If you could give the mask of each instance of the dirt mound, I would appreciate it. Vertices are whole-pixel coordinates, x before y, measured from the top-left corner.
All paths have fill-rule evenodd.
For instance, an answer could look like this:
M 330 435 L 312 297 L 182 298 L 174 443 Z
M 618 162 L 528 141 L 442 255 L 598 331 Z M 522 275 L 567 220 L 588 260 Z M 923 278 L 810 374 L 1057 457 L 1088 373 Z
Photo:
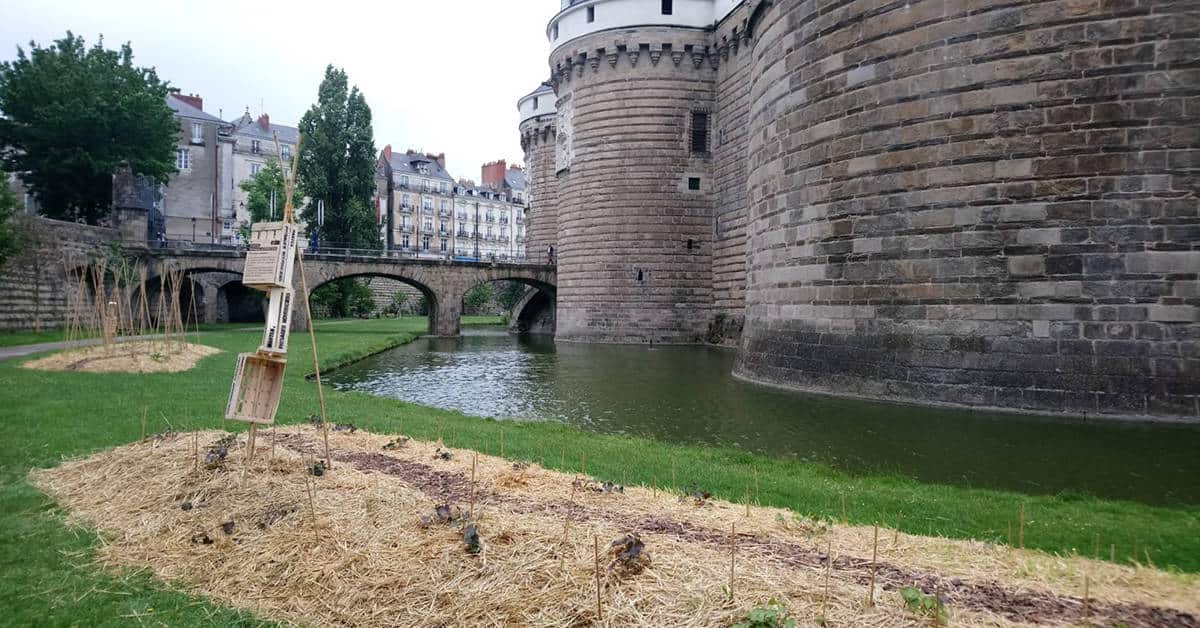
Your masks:
M 209 346 L 172 341 L 152 340 L 124 342 L 64 351 L 24 363 L 24 368 L 52 371 L 68 371 L 102 373 L 169 373 L 185 371 L 194 367 L 202 358 L 219 353 L 218 349 Z
M 878 558 L 872 562 L 874 530 L 810 519 L 782 509 L 752 507 L 644 487 L 624 487 L 492 457 L 426 443 L 364 433 L 331 433 L 333 468 L 315 464 L 321 438 L 312 427 L 260 432 L 258 455 L 249 468 L 243 465 L 245 440 L 215 432 L 169 435 L 31 473 L 31 480 L 66 506 L 77 520 L 98 528 L 107 538 L 99 553 L 108 565 L 150 567 L 163 581 L 182 581 L 219 600 L 284 620 L 327 625 L 575 625 L 597 621 L 597 581 L 603 622 L 618 625 L 728 625 L 769 604 L 803 624 L 870 625 L 930 625 L 941 612 L 951 625 L 976 626 L 1102 624 L 1196 626 L 1200 609 L 1200 584 L 1195 577 L 985 544 L 878 531 Z

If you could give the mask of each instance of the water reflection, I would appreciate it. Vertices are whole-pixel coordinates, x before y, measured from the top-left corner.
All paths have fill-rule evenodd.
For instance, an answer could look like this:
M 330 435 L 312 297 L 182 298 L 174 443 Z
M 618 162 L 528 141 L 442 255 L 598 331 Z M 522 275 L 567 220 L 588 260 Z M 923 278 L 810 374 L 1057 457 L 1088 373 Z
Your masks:
M 671 441 L 730 445 L 758 452 L 823 462 L 851 472 L 894 472 L 934 482 L 1013 489 L 1033 493 L 1078 492 L 1157 503 L 1200 503 L 1200 427 L 1031 417 L 866 402 L 776 390 L 732 379 L 733 351 L 709 347 L 640 347 L 559 343 L 544 337 L 512 337 L 499 330 L 473 330 L 457 339 L 424 339 L 367 359 L 330 375 L 334 385 L 481 416 L 522 420 L 556 420 L 601 432 L 633 434 Z

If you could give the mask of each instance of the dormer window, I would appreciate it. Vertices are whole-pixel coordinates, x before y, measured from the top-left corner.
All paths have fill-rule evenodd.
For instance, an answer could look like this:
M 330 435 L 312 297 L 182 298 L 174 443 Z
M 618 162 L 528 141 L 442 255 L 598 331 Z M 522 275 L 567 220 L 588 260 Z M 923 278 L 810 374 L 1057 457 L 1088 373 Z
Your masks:
M 197 122 L 193 122 L 191 126 L 191 143 L 196 144 L 203 143 L 203 127 L 201 123 Z
M 252 140 L 251 145 L 251 152 L 258 155 L 261 151 L 261 142 L 258 140 Z

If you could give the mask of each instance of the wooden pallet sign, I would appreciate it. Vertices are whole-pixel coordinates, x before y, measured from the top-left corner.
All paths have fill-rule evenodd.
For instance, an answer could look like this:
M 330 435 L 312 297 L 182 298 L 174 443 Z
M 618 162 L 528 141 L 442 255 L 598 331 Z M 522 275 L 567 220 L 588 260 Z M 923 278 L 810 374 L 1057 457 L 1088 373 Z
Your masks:
M 290 288 L 274 288 L 269 291 L 269 302 L 263 339 L 259 348 L 259 352 L 278 355 L 287 353 L 288 340 L 290 333 L 290 327 L 294 301 L 294 291 Z
M 264 355 L 260 353 L 244 353 L 239 355 L 234 378 L 226 408 L 226 419 L 262 425 L 269 425 L 274 423 L 281 395 L 286 359 Z
M 243 276 L 243 284 L 248 287 L 269 291 L 274 288 L 291 288 L 299 229 L 295 223 L 284 222 L 253 223 Z

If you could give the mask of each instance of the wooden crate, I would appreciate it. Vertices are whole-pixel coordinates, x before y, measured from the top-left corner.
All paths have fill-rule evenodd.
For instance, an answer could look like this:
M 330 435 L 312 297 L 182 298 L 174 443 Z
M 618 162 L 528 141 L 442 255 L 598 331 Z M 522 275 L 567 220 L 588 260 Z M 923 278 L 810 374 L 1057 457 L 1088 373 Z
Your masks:
M 299 227 L 295 223 L 273 222 L 253 223 L 243 275 L 243 285 L 265 291 L 274 288 L 291 288 L 299 233 Z
M 269 425 L 274 423 L 281 395 L 286 359 L 267 355 L 245 353 L 239 355 L 226 411 L 226 419 L 264 425 Z
M 263 339 L 259 349 L 260 353 L 279 354 L 286 354 L 290 332 L 290 325 L 294 303 L 294 291 L 290 288 L 272 288 L 269 292 L 269 303 Z

